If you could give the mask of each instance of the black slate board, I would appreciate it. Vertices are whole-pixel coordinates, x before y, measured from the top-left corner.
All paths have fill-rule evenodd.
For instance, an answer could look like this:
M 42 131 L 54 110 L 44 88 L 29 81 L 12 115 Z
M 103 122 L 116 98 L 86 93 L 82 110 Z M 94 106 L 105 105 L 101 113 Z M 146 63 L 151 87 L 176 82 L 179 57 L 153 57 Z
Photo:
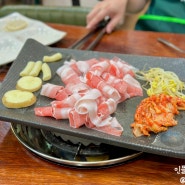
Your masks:
M 0 102 L 0 120 L 9 121 L 7 122 L 25 124 L 32 127 L 50 130 L 50 131 L 72 135 L 109 144 L 139 151 L 185 159 L 185 112 L 182 111 L 176 118 L 178 121 L 178 125 L 168 129 L 168 131 L 157 134 L 153 134 L 149 137 L 144 136 L 137 138 L 133 135 L 130 125 L 133 121 L 135 111 L 137 106 L 143 98 L 147 97 L 145 93 L 143 97 L 135 97 L 120 103 L 115 114 L 119 122 L 123 125 L 124 131 L 122 136 L 118 137 L 106 134 L 83 127 L 78 129 L 70 128 L 68 120 L 56 120 L 52 118 L 42 117 L 38 117 L 34 115 L 34 107 L 36 107 L 49 104 L 51 100 L 45 97 L 39 95 L 39 92 L 35 92 L 38 99 L 36 104 L 30 107 L 21 109 L 8 109 L 3 106 L 2 102 Z M 140 56 L 109 53 L 76 50 L 55 48 L 51 48 L 43 45 L 32 39 L 28 39 L 19 54 L 17 58 L 13 63 L 0 89 L 0 98 L 2 99 L 3 94 L 7 91 L 15 88 L 16 81 L 20 78 L 19 73 L 30 60 L 36 61 L 41 60 L 43 56 L 58 52 L 63 53 L 63 58 L 60 62 L 50 63 L 53 75 L 53 77 L 48 83 L 62 84 L 60 78 L 55 73 L 56 69 L 63 64 L 66 57 L 71 56 L 78 60 L 86 60 L 92 58 L 97 58 L 101 57 L 112 58 L 115 56 L 119 57 L 139 69 L 147 69 L 153 67 L 159 67 L 176 73 L 183 80 L 185 80 L 185 59 L 181 58 L 168 58 L 158 57 Z

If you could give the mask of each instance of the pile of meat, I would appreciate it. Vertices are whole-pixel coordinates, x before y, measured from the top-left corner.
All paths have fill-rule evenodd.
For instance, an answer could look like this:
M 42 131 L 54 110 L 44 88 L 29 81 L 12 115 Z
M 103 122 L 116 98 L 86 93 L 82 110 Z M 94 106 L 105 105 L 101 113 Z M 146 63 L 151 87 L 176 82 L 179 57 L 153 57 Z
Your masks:
M 74 128 L 78 128 L 84 125 L 90 128 L 106 133 L 117 136 L 121 135 L 123 131 L 123 128 L 116 118 L 110 115 L 116 111 L 118 103 L 122 102 L 125 100 L 134 96 L 142 96 L 143 92 L 139 82 L 134 77 L 134 67 L 125 62 L 119 58 L 115 57 L 111 59 L 105 58 L 97 59 L 93 58 L 86 61 L 77 61 L 73 59 L 70 61 L 66 61 L 56 72 L 61 79 L 64 85 L 47 83 L 42 86 L 41 95 L 46 96 L 52 99 L 50 106 L 44 107 L 39 107 L 35 108 L 35 114 L 38 116 L 48 116 L 53 117 L 56 119 L 69 119 L 70 126 Z

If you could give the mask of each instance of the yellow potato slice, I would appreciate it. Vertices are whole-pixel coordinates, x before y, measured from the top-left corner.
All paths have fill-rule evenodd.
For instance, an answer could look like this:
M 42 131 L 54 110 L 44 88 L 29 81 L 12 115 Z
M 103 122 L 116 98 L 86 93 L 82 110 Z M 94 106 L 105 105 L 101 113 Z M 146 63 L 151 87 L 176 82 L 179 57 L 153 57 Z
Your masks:
M 29 61 L 25 67 L 20 73 L 20 76 L 28 76 L 31 71 L 33 68 L 35 64 L 35 62 L 33 61 Z
M 25 76 L 23 77 L 22 77 L 18 80 L 16 85 L 16 89 L 21 90 L 32 92 L 34 92 L 40 89 L 42 85 L 42 80 L 38 77 L 29 76 Z
M 27 23 L 26 21 L 22 20 L 13 20 L 9 21 L 5 26 L 5 29 L 8 31 L 16 31 L 26 28 L 28 24 Z
M 32 105 L 36 102 L 36 98 L 34 94 L 32 92 L 17 90 L 12 90 L 8 91 L 3 95 L 2 102 L 5 107 L 10 108 L 22 108 L 27 107 Z
M 36 62 L 35 62 L 34 66 L 30 72 L 29 75 L 32 76 L 37 77 L 39 74 L 41 70 L 42 66 L 42 61 L 38 61 Z
M 44 56 L 43 58 L 43 62 L 54 62 L 58 61 L 62 59 L 62 54 L 60 53 L 56 53 L 50 56 Z
M 42 65 L 42 69 L 43 75 L 42 80 L 45 81 L 50 80 L 52 76 L 50 67 L 49 66 L 47 63 L 43 63 Z

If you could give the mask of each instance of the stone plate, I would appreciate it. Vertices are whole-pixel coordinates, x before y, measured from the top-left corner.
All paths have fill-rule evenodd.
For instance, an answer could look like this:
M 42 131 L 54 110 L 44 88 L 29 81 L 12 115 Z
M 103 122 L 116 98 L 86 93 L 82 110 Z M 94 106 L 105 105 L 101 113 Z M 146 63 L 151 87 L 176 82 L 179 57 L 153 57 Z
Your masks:
M 0 119 L 8 122 L 23 124 L 31 127 L 48 130 L 52 132 L 62 133 L 68 135 L 74 136 L 112 145 L 121 147 L 138 151 L 179 158 L 185 158 L 185 112 L 181 111 L 179 115 L 174 118 L 179 122 L 177 126 L 169 128 L 168 131 L 157 134 L 153 134 L 149 137 L 144 136 L 136 138 L 133 134 L 129 124 L 133 123 L 135 111 L 137 106 L 143 98 L 148 96 L 144 93 L 144 97 L 135 97 L 127 100 L 119 104 L 114 115 L 122 125 L 124 129 L 122 136 L 118 137 L 103 133 L 83 127 L 76 129 L 70 127 L 68 120 L 57 120 L 46 117 L 38 117 L 34 115 L 34 107 L 36 107 L 49 104 L 51 100 L 45 97 L 39 95 L 39 91 L 34 94 L 37 96 L 38 100 L 36 104 L 30 107 L 22 109 L 7 109 L 0 102 Z M 0 89 L 0 98 L 2 98 L 3 94 L 7 91 L 15 88 L 16 81 L 20 78 L 18 73 L 21 71 L 28 61 L 32 60 L 34 61 L 41 60 L 43 56 L 58 52 L 62 52 L 64 57 L 60 62 L 50 63 L 51 70 L 52 68 L 53 78 L 48 82 L 56 84 L 61 84 L 61 81 L 55 73 L 56 69 L 63 64 L 66 58 L 70 56 L 78 60 L 86 60 L 86 59 L 103 57 L 112 58 L 115 56 L 119 57 L 139 69 L 147 69 L 153 67 L 158 67 L 175 72 L 179 76 L 181 80 L 185 81 L 185 59 L 181 58 L 168 58 L 144 56 L 126 55 L 122 54 L 108 53 L 89 51 L 76 50 L 56 48 L 52 48 L 48 46 L 45 46 L 32 39 L 28 39 L 9 71 Z

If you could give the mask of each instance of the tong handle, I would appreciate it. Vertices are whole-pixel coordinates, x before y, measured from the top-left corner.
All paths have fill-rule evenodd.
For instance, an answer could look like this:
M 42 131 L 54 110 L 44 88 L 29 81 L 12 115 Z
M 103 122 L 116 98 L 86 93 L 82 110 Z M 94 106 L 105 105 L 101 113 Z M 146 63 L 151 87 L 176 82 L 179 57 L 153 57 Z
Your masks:
M 97 25 L 96 29 L 105 28 L 106 26 L 109 22 L 110 21 L 110 17 L 108 16 L 106 16 L 103 20 L 99 22 L 98 27 Z
M 95 33 L 100 30 L 101 30 L 97 37 L 96 38 L 87 48 L 87 50 L 90 50 L 94 48 L 95 46 L 99 41 L 105 33 L 105 28 L 108 23 L 111 20 L 109 19 L 111 18 L 107 17 L 99 23 L 96 28 L 85 35 L 85 36 L 78 40 L 68 48 L 71 49 L 76 49 L 78 48 L 83 44 Z
M 95 40 L 85 49 L 88 50 L 92 50 L 97 44 L 103 36 L 105 33 L 105 28 L 103 28 L 97 36 Z

